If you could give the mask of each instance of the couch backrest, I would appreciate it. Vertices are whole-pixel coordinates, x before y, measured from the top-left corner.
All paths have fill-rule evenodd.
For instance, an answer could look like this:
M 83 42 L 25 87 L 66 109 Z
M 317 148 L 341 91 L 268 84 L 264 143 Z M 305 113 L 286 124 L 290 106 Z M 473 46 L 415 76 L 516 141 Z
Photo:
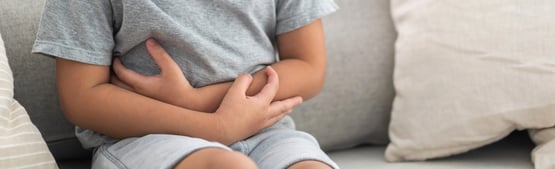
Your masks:
M 388 143 L 387 130 L 394 93 L 392 77 L 393 76 L 394 46 L 396 35 L 390 15 L 390 0 L 335 0 L 342 9 L 324 19 L 325 30 L 328 53 L 328 69 L 326 83 L 323 90 L 318 96 L 302 105 L 293 115 L 297 124 L 298 128 L 310 132 L 318 138 L 323 148 L 327 150 L 344 148 L 363 143 L 382 144 Z
M 386 143 L 390 109 L 393 98 L 392 75 L 393 67 L 393 44 L 396 35 L 389 14 L 389 0 L 335 0 L 342 7 L 338 12 L 329 16 L 324 19 L 328 50 L 328 72 L 326 84 L 321 94 L 299 107 L 293 114 L 298 128 L 312 133 L 320 142 L 323 148 L 327 150 L 343 148 L 363 143 Z M 0 31 L 4 38 L 10 63 L 14 73 L 15 83 L 15 97 L 28 111 L 33 121 L 42 133 L 55 157 L 59 159 L 63 159 L 87 156 L 88 152 L 81 149 L 73 133 L 73 126 L 65 120 L 59 108 L 55 83 L 55 70 L 54 59 L 29 53 L 32 47 L 44 0 L 2 0 L 0 7 Z

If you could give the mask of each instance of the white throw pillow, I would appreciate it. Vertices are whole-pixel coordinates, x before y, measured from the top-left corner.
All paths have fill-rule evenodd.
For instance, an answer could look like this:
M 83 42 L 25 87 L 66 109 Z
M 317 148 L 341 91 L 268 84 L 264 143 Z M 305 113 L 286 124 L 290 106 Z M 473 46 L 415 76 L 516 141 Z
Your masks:
M 0 35 L 0 169 L 18 169 L 22 168 L 29 169 L 52 169 L 57 168 L 55 161 L 45 143 L 39 131 L 31 121 L 26 111 L 13 97 L 13 79 L 12 74 L 5 51 L 4 44 Z
M 392 0 L 392 14 L 398 34 L 396 45 L 394 83 L 396 92 L 389 132 L 391 141 L 386 150 L 386 159 L 390 161 L 419 160 L 448 156 L 468 151 L 499 140 L 515 130 L 548 128 L 555 125 L 555 0 L 464 0 Z

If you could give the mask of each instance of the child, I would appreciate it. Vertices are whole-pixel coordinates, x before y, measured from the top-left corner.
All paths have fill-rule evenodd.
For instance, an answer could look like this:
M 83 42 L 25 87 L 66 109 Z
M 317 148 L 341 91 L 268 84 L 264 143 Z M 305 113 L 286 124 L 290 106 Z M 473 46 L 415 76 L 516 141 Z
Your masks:
M 275 0 L 271 1 L 237 0 L 214 1 L 210 0 L 155 1 L 145 0 L 72 0 L 47 0 L 33 52 L 56 56 L 57 80 L 62 108 L 68 119 L 78 126 L 76 134 L 85 148 L 96 148 L 92 168 L 321 168 L 339 168 L 319 147 L 315 139 L 307 133 L 294 130 L 293 122 L 286 114 L 301 101 L 300 96 L 307 99 L 315 95 L 322 86 L 325 70 L 325 50 L 322 30 L 319 18 L 336 10 L 336 4 L 331 0 Z M 114 70 L 118 76 L 110 83 L 111 73 L 110 66 L 115 57 Z M 127 84 L 132 90 L 124 90 Z M 279 52 L 279 62 L 275 57 Z M 277 74 L 283 79 L 279 82 Z

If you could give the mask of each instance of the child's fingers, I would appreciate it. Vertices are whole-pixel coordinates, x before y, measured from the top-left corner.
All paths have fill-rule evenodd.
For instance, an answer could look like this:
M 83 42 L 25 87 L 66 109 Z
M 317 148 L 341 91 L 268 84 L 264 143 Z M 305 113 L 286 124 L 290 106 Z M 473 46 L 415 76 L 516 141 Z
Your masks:
M 278 75 L 272 67 L 268 66 L 265 71 L 266 71 L 267 78 L 267 82 L 261 90 L 255 97 L 260 97 L 266 100 L 271 101 L 273 100 L 279 88 L 279 80 Z
M 277 118 L 282 119 L 279 117 L 281 117 L 287 114 L 295 107 L 301 104 L 303 101 L 302 97 L 298 96 L 296 97 L 294 97 L 279 101 L 272 102 L 269 108 L 269 110 L 271 114 L 271 118 L 273 119 Z
M 113 69 L 117 77 L 118 78 L 123 82 L 130 85 L 130 86 L 135 87 L 136 84 L 140 84 L 140 82 L 145 81 L 147 77 L 138 73 L 125 67 L 117 57 L 114 61 L 113 65 Z
M 272 126 L 273 125 L 282 119 L 292 111 L 293 110 L 290 110 L 286 111 L 280 113 L 282 114 L 279 114 L 270 118 L 266 121 L 266 127 Z
M 146 47 L 151 57 L 161 70 L 161 73 L 178 74 L 182 74 L 181 69 L 166 51 L 157 41 L 151 38 L 146 41 Z
M 232 94 L 236 96 L 245 96 L 246 98 L 246 94 L 247 90 L 252 82 L 252 76 L 249 74 L 244 74 L 246 75 L 241 75 L 238 77 L 237 77 L 228 91 L 228 93 Z
M 290 98 L 285 100 L 273 102 L 270 106 L 270 111 L 271 115 L 266 121 L 266 126 L 270 126 L 274 124 L 280 120 L 285 116 L 292 112 L 293 108 L 298 105 L 302 102 L 302 98 L 300 97 L 293 97 L 295 98 Z
M 122 81 L 116 76 L 115 75 L 111 75 L 110 79 L 110 83 L 119 87 L 130 91 L 134 91 L 134 89 L 129 86 L 129 85 Z

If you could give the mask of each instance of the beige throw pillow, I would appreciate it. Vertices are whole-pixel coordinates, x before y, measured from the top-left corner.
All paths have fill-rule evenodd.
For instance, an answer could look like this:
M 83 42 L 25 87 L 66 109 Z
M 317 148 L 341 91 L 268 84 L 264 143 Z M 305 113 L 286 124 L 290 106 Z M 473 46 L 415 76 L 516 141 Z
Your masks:
M 530 130 L 530 135 L 533 141 L 537 144 L 536 148 L 532 152 L 532 159 L 534 163 L 536 169 L 555 169 L 555 128 L 548 128 L 545 129 Z
M 0 35 L 0 169 L 53 169 L 57 168 L 55 161 L 40 133 L 31 121 L 26 111 L 13 97 L 13 79 L 11 70 L 9 66 L 5 51 L 4 44 Z
M 464 0 L 392 0 L 392 14 L 399 35 L 396 44 L 394 83 L 396 92 L 389 132 L 391 141 L 386 150 L 386 159 L 390 161 L 419 160 L 448 156 L 468 151 L 499 140 L 515 130 L 545 128 L 554 126 L 555 122 L 555 0 Z

